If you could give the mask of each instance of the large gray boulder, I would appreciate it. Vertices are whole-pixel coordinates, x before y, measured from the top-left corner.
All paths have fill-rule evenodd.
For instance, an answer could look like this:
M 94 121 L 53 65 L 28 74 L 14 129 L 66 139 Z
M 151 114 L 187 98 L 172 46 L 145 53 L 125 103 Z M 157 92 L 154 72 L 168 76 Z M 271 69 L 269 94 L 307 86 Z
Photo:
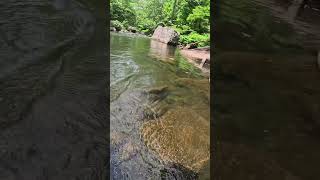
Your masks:
M 173 45 L 177 45 L 179 40 L 179 36 L 178 32 L 171 28 L 167 27 L 158 26 L 154 32 L 152 39 L 168 44 Z

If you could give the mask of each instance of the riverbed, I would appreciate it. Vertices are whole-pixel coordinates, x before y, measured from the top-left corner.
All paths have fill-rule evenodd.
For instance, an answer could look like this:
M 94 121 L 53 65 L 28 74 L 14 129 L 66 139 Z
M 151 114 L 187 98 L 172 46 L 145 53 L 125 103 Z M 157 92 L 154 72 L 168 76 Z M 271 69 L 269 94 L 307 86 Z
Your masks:
M 210 88 L 208 79 L 195 67 L 180 55 L 178 49 L 145 37 L 134 37 L 123 34 L 111 33 L 110 77 L 111 81 L 110 131 L 111 143 L 111 175 L 113 179 L 158 179 L 162 178 L 171 179 L 196 179 L 200 176 L 210 176 L 208 167 L 210 155 L 210 117 Z

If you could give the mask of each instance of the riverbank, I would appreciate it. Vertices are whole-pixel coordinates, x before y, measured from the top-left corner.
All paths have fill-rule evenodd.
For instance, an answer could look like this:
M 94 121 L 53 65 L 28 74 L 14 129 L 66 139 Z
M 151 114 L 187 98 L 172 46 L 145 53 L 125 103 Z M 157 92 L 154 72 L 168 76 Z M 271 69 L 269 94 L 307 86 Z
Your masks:
M 184 46 L 180 44 L 177 46 L 172 46 L 180 49 L 180 54 L 192 64 L 196 67 L 200 69 L 203 73 L 208 74 L 210 71 L 210 47 L 198 47 L 200 48 L 192 47 L 194 46 L 192 45 L 197 43 L 192 43 L 192 44 L 184 45 Z M 121 31 L 117 31 L 111 30 L 111 32 L 116 33 L 123 35 L 135 37 L 143 37 L 152 39 L 152 37 L 142 34 L 138 32 Z M 167 44 L 165 43 L 161 43 L 165 45 Z
M 191 63 L 203 71 L 203 72 L 208 73 L 210 72 L 210 47 L 204 47 L 204 48 L 186 49 L 181 49 L 180 51 L 182 56 L 184 57 Z
M 110 29 L 110 32 L 121 34 L 129 36 L 139 37 L 143 37 L 150 38 L 152 37 L 146 35 L 142 33 L 136 32 L 124 31 L 120 30 L 122 31 L 118 31 Z

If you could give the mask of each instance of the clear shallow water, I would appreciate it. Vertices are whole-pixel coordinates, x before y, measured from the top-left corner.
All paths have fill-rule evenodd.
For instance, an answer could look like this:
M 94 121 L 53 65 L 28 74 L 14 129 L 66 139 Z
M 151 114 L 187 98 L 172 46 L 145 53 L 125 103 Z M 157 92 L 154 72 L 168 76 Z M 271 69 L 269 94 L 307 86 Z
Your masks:
M 189 159 L 194 163 L 200 161 L 197 159 L 193 160 L 190 154 L 195 156 L 203 154 L 203 158 L 207 158 L 206 150 L 209 150 L 209 83 L 207 79 L 200 74 L 202 73 L 181 57 L 176 49 L 155 41 L 142 37 L 131 37 L 126 35 L 111 33 L 110 75 L 111 83 L 111 102 L 110 111 L 111 117 L 110 121 L 111 125 L 111 173 L 113 179 L 158 179 L 162 178 L 169 179 L 196 179 L 198 174 L 189 161 L 181 159 Z M 203 148 L 193 149 L 193 140 L 188 143 L 181 145 L 190 150 L 188 156 L 183 157 L 178 153 L 181 149 L 173 147 L 178 141 L 168 137 L 174 135 L 181 136 L 180 130 L 196 125 L 200 121 L 208 125 L 198 129 L 198 135 L 204 135 Z M 189 122 L 183 126 L 175 125 L 168 127 L 163 123 L 161 128 L 152 123 L 165 121 L 170 122 L 172 115 L 177 115 L 176 122 L 182 121 Z M 179 113 L 183 114 L 190 113 L 193 118 L 186 118 L 179 115 Z M 206 161 L 199 166 L 203 169 L 210 162 Z M 185 135 L 192 134 L 193 130 L 189 132 L 184 132 Z M 148 122 L 153 124 L 149 126 Z M 208 174 L 207 170 L 204 174 Z M 164 139 L 167 141 L 160 141 Z

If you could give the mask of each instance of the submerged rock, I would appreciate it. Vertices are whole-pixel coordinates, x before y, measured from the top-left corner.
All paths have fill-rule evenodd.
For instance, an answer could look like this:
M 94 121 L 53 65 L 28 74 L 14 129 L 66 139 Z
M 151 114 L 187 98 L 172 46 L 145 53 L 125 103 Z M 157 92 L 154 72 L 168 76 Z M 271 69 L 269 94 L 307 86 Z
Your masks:
M 191 109 L 180 107 L 169 111 L 158 120 L 151 121 L 144 123 L 141 130 L 142 136 L 146 145 L 157 153 L 163 161 L 179 164 L 186 168 L 196 172 L 202 169 L 209 160 L 210 156 L 210 134 L 209 121 L 200 116 Z
M 154 39 L 161 42 L 172 45 L 177 45 L 179 40 L 179 36 L 178 32 L 171 28 L 167 27 L 158 26 L 154 32 L 152 39 Z
M 201 80 L 194 79 L 188 78 L 179 78 L 176 80 L 176 84 L 181 87 L 185 87 L 189 88 L 196 89 L 197 93 L 201 94 L 204 97 L 209 101 L 210 101 L 210 84 L 207 79 Z
M 160 170 L 161 174 L 161 179 L 176 179 L 191 180 L 198 179 L 197 173 L 194 172 L 179 165 L 175 164 L 173 166 Z
M 130 141 L 126 143 L 125 143 L 120 150 L 119 154 L 119 158 L 122 162 L 123 161 L 129 160 L 139 152 L 139 147 L 131 141 Z
M 115 132 L 111 132 L 110 135 L 111 145 L 117 145 L 121 143 L 125 139 L 129 136 L 128 135 L 122 132 L 118 132 L 114 131 Z
M 168 86 L 162 86 L 158 87 L 155 87 L 148 90 L 148 93 L 155 94 L 160 94 L 168 90 Z

